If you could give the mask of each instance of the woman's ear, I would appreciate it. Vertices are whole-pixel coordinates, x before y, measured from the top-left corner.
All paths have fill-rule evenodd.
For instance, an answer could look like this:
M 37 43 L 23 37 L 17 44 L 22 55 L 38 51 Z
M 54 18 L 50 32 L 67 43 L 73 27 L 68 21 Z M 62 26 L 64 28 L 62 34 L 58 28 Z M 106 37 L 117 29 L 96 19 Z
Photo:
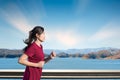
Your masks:
M 36 33 L 36 37 L 38 38 L 39 36 L 40 35 Z

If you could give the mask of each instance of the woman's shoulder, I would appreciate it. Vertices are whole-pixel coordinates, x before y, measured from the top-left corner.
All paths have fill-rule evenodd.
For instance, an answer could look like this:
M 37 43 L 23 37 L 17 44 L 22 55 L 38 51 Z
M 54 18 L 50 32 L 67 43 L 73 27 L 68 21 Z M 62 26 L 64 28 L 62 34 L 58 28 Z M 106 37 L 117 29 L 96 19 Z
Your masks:
M 30 48 L 34 48 L 36 46 L 34 45 L 36 44 L 32 43 L 27 47 Z

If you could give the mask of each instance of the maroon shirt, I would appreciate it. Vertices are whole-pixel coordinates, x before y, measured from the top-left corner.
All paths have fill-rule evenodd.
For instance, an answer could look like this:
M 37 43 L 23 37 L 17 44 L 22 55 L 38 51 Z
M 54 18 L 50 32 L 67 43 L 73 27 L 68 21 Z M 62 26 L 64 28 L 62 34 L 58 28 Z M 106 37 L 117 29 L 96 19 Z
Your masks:
M 28 55 L 28 61 L 32 62 L 37 63 L 40 61 L 44 61 L 44 55 L 42 45 L 38 46 L 34 41 L 27 49 L 24 53 L 27 55 Z M 23 80 L 40 80 L 42 73 L 42 68 L 32 67 L 28 66 L 27 65 L 24 73 L 24 77 Z

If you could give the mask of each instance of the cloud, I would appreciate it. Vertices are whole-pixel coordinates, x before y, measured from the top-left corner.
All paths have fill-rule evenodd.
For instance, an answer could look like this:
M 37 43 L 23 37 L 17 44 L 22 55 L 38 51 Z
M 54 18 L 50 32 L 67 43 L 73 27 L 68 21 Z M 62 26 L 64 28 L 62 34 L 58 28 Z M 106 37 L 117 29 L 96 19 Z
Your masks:
M 83 33 L 82 29 L 79 28 L 83 28 L 82 27 L 80 23 L 80 21 L 74 20 L 76 21 L 72 21 L 69 23 L 64 24 L 60 25 L 49 26 L 49 28 L 46 28 L 46 32 L 45 30 L 46 34 L 46 41 L 44 42 L 48 42 L 46 44 L 52 45 L 54 49 L 55 48 L 57 47 L 59 49 L 63 48 L 62 49 L 76 48 L 76 46 L 80 46 L 81 44 L 85 42 L 86 37 L 87 36 L 83 35 L 82 31 Z M 51 28 L 52 26 L 52 30 Z
M 91 41 L 101 41 L 115 38 L 120 37 L 119 33 L 120 29 L 119 25 L 117 25 L 113 23 L 110 23 L 108 24 L 103 27 L 97 32 L 92 36 L 90 38 Z
M 84 36 L 81 35 L 70 29 L 66 30 L 54 30 L 56 31 L 52 32 L 53 31 L 47 32 L 47 41 L 48 39 L 50 43 L 52 40 L 52 44 L 54 40 L 57 44 L 60 44 L 63 46 L 66 46 L 68 48 L 72 48 L 81 43 L 84 41 Z M 58 46 L 59 46 L 59 45 L 58 45 Z
M 5 7 L 0 9 L 0 11 L 2 14 L 4 19 L 14 27 L 19 30 L 23 33 L 28 33 L 28 32 L 31 28 L 31 27 L 28 22 L 26 18 L 23 14 L 22 12 L 16 4 L 10 4 Z
M 62 32 L 58 32 L 56 35 L 56 37 L 58 41 L 59 42 L 63 44 L 68 46 L 72 46 L 73 44 L 73 46 L 78 43 L 78 40 L 76 36 L 69 32 L 63 32 L 65 33 Z

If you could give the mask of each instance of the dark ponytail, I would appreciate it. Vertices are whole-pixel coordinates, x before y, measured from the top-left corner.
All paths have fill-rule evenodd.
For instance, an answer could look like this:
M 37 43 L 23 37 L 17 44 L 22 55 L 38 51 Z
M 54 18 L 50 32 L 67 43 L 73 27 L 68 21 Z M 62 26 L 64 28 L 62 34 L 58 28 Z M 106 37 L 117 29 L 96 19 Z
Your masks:
M 40 34 L 39 35 L 43 33 L 44 32 L 44 28 L 40 26 L 35 26 L 30 32 L 29 30 L 29 35 L 28 39 L 27 39 L 23 42 L 28 45 L 22 50 L 24 51 L 28 48 L 31 43 L 37 39 L 36 36 L 36 34 Z

